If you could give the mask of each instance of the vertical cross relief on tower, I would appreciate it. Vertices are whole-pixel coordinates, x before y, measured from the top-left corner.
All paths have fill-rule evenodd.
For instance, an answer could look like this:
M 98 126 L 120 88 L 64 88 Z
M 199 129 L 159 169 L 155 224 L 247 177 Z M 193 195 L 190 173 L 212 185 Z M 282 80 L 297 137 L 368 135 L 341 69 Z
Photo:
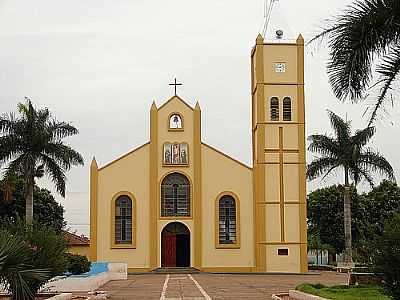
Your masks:
M 300 34 L 295 40 L 289 28 L 284 24 L 278 8 L 280 1 L 271 1 L 274 11 L 267 19 L 267 26 L 264 31 L 265 37 L 258 35 L 252 54 L 252 108 L 253 150 L 254 206 L 255 211 L 256 267 L 258 271 L 279 272 L 290 270 L 294 272 L 307 272 L 306 206 L 305 167 L 305 134 L 304 97 L 304 40 Z

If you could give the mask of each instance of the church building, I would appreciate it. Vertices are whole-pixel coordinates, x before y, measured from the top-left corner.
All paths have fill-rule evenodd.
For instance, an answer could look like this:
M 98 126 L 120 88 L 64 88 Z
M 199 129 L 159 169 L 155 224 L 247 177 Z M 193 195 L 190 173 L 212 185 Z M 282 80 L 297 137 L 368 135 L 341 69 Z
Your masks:
M 304 74 L 304 41 L 301 35 L 292 40 L 286 39 L 282 30 L 275 30 L 272 37 L 259 35 L 251 52 L 251 92 L 252 120 L 252 166 L 248 166 L 201 140 L 201 109 L 198 102 L 193 108 L 176 94 L 158 108 L 154 102 L 150 109 L 150 141 L 109 163 L 99 167 L 93 158 L 90 171 L 90 260 L 95 261 L 126 262 L 130 272 L 148 272 L 159 268 L 176 267 L 189 267 L 208 272 L 272 272 L 307 273 L 305 146 Z

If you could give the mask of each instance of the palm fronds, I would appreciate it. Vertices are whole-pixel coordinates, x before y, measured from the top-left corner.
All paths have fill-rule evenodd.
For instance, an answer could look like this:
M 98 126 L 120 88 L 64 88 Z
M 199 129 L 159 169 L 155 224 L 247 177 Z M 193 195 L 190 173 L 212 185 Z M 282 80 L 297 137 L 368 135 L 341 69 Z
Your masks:
M 332 136 L 320 134 L 309 135 L 308 139 L 310 142 L 308 150 L 318 155 L 308 166 L 307 173 L 307 179 L 312 180 L 322 176 L 327 177 L 333 170 L 341 168 L 346 172 L 345 177 L 350 178 L 357 184 L 364 178 L 370 185 L 373 185 L 372 173 L 377 173 L 395 182 L 394 172 L 389 162 L 377 152 L 366 146 L 375 133 L 375 127 L 368 127 L 362 130 L 358 130 L 352 136 L 350 122 L 345 121 L 333 112 L 329 111 L 328 112 L 334 132 Z
M 329 157 L 320 157 L 311 162 L 308 166 L 306 175 L 309 180 L 312 180 L 323 175 L 324 175 L 324 177 L 328 176 L 335 168 L 339 167 L 339 166 L 336 159 Z
M 374 86 L 381 86 L 378 97 L 373 107 L 369 120 L 368 126 L 371 126 L 376 119 L 379 110 L 383 105 L 386 102 L 391 98 L 392 94 L 389 92 L 393 90 L 393 83 L 397 80 L 400 73 L 400 46 L 397 45 L 391 49 L 391 50 L 383 59 L 382 63 L 377 67 L 377 72 L 380 76 L 379 81 Z
M 10 232 L 1 230 L 0 233 L 0 283 L 13 295 L 13 299 L 19 300 L 34 299 L 34 291 L 31 290 L 30 285 L 31 282 L 43 282 L 49 279 L 49 271 L 44 269 L 33 269 L 28 264 L 28 259 L 31 254 L 26 243 L 17 237 L 10 234 Z
M 63 142 L 64 138 L 72 136 L 78 133 L 77 129 L 69 123 L 58 121 L 52 117 L 50 112 L 47 108 L 39 109 L 35 108 L 30 99 L 26 98 L 26 102 L 18 104 L 19 118 L 12 114 L 7 114 L 0 116 L 0 167 L 5 168 L 4 178 L 8 177 L 12 174 L 17 174 L 23 177 L 25 181 L 27 203 L 32 203 L 31 195 L 27 192 L 33 186 L 35 177 L 41 177 L 44 175 L 48 175 L 55 185 L 58 192 L 64 197 L 65 195 L 66 173 L 72 166 L 83 165 L 83 159 L 81 155 L 71 147 Z M 30 215 L 32 210 L 26 212 Z
M 328 21 L 324 29 L 309 42 L 327 40 L 330 51 L 330 57 L 327 67 L 330 83 L 337 98 L 341 100 L 350 100 L 354 102 L 366 98 L 365 93 L 369 88 L 374 77 L 373 66 L 379 59 L 383 58 L 383 63 L 378 67 L 377 72 L 380 76 L 379 80 L 383 85 L 376 100 L 369 121 L 369 127 L 375 120 L 376 114 L 385 100 L 389 90 L 398 75 L 400 54 L 398 50 L 400 41 L 400 0 L 357 0 L 349 6 L 338 16 Z

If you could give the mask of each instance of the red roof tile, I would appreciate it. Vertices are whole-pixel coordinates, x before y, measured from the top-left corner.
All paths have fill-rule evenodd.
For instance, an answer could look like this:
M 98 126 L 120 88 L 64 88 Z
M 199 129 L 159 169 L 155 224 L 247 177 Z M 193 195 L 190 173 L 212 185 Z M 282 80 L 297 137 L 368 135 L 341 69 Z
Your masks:
M 80 236 L 76 234 L 63 230 L 62 233 L 63 234 L 68 246 L 83 245 L 90 245 L 90 241 L 89 238 L 88 238 L 83 235 Z

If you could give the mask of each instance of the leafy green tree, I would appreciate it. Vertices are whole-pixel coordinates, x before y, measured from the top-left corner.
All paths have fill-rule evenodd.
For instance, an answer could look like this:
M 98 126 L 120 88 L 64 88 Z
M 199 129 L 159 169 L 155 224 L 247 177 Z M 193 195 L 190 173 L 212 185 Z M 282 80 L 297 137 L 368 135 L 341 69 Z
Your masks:
M 387 102 L 391 102 L 395 82 L 399 79 L 400 67 L 400 0 L 357 0 L 340 14 L 328 22 L 322 32 L 315 37 L 311 41 L 327 39 L 330 50 L 330 58 L 327 67 L 330 83 L 337 98 L 341 100 L 349 99 L 355 101 L 366 98 L 366 92 L 371 86 L 371 81 L 376 79 L 376 83 L 372 86 L 378 88 L 379 92 L 372 109 L 368 127 L 373 123 L 380 108 Z M 371 72 L 376 65 L 376 73 Z
M 48 270 L 40 268 L 36 268 L 31 264 L 32 258 L 32 254 L 31 250 L 25 242 L 17 236 L 11 235 L 9 231 L 0 230 L 0 284 L 8 290 L 12 295 L 13 299 L 18 300 L 25 300 L 34 299 L 36 291 L 32 286 L 32 283 L 40 285 L 49 279 L 50 274 Z
M 328 262 L 329 264 L 332 260 L 332 256 L 335 252 L 336 253 L 334 248 L 330 245 L 326 243 L 323 243 L 319 235 L 319 232 L 314 230 L 308 230 L 308 236 L 307 234 L 308 244 L 308 249 L 310 250 L 314 250 L 316 253 L 317 263 L 318 265 L 320 260 L 319 258 L 323 251 L 328 251 Z
M 34 221 L 35 221 L 47 227 L 54 228 L 58 233 L 66 224 L 63 214 L 65 209 L 58 203 L 56 201 L 49 190 L 34 185 L 34 197 L 35 201 L 33 207 Z M 11 221 L 15 221 L 19 219 L 23 219 L 25 216 L 24 182 L 22 178 L 18 178 L 13 180 L 11 191 L 8 192 L 4 189 L 0 189 L 0 219 L 10 219 Z M 10 196 L 6 194 L 10 192 Z
M 322 245 L 323 244 L 329 244 L 335 249 L 335 253 L 330 253 L 332 254 L 341 253 L 344 249 L 344 223 L 343 208 L 344 186 L 340 185 L 335 185 L 329 187 L 318 189 L 308 194 L 307 203 L 307 211 L 308 229 L 311 235 L 318 235 Z M 352 236 L 354 241 L 357 241 L 359 236 L 359 228 L 355 226 L 362 210 L 356 189 L 352 185 L 351 190 L 352 214 Z
M 377 272 L 383 274 L 384 278 L 384 282 L 386 286 L 391 293 L 394 299 L 400 299 L 400 213 L 396 213 L 391 219 L 385 221 L 383 233 L 376 236 L 376 241 L 374 245 L 373 262 Z
M 334 136 L 324 135 L 318 134 L 309 136 L 309 145 L 308 150 L 319 155 L 308 165 L 307 172 L 308 179 L 311 180 L 321 176 L 324 178 L 339 169 L 344 172 L 344 226 L 345 248 L 345 262 L 352 262 L 351 210 L 351 179 L 356 186 L 363 178 L 373 187 L 372 172 L 377 172 L 395 182 L 393 169 L 389 162 L 377 152 L 367 146 L 369 141 L 375 133 L 375 127 L 369 127 L 362 130 L 358 130 L 352 136 L 350 122 L 345 121 L 334 113 L 330 111 L 328 112 L 332 127 L 334 131 Z
M 374 246 L 371 242 L 374 236 L 378 236 L 382 234 L 385 220 L 392 219 L 393 215 L 400 212 L 400 187 L 395 183 L 384 180 L 379 185 L 373 188 L 370 192 L 359 195 L 354 186 L 351 187 L 352 219 L 352 236 L 353 248 L 360 262 L 371 263 L 371 254 L 374 250 Z M 343 204 L 344 186 L 332 186 L 318 189 L 308 194 L 307 203 L 308 236 L 311 237 L 317 235 L 320 240 L 320 244 L 329 244 L 335 249 L 335 253 L 339 253 L 344 250 L 343 209 Z
M 26 98 L 26 103 L 18 103 L 18 110 L 20 115 L 17 119 L 14 114 L 4 115 L 0 116 L 0 167 L 5 167 L 6 171 L 4 176 L 6 181 L 16 175 L 22 176 L 24 180 L 24 192 L 26 204 L 26 212 L 25 216 L 27 225 L 32 224 L 33 216 L 33 198 L 35 181 L 35 177 L 39 177 L 46 173 L 49 176 L 55 185 L 57 191 L 64 197 L 65 195 L 66 173 L 72 166 L 83 165 L 83 159 L 81 155 L 63 142 L 66 137 L 75 135 L 79 132 L 75 127 L 68 123 L 64 122 L 60 122 L 51 117 L 50 111 L 46 108 L 42 109 L 35 108 L 30 100 Z
M 372 253 L 374 252 L 374 246 L 370 239 L 376 236 L 380 236 L 383 234 L 384 226 L 384 222 L 392 218 L 396 213 L 400 213 L 400 187 L 395 183 L 385 180 L 383 180 L 379 186 L 375 187 L 368 193 L 361 195 L 360 200 L 362 211 L 360 218 L 355 225 L 359 230 L 360 236 L 357 245 L 358 254 L 363 257 L 364 261 L 370 262 Z
M 383 180 L 379 186 L 375 187 L 367 194 L 362 195 L 362 204 L 365 209 L 365 218 L 374 228 L 374 233 L 379 235 L 383 232 L 384 226 L 385 221 L 392 218 L 394 214 L 400 212 L 400 187 L 396 183 L 385 180 Z

